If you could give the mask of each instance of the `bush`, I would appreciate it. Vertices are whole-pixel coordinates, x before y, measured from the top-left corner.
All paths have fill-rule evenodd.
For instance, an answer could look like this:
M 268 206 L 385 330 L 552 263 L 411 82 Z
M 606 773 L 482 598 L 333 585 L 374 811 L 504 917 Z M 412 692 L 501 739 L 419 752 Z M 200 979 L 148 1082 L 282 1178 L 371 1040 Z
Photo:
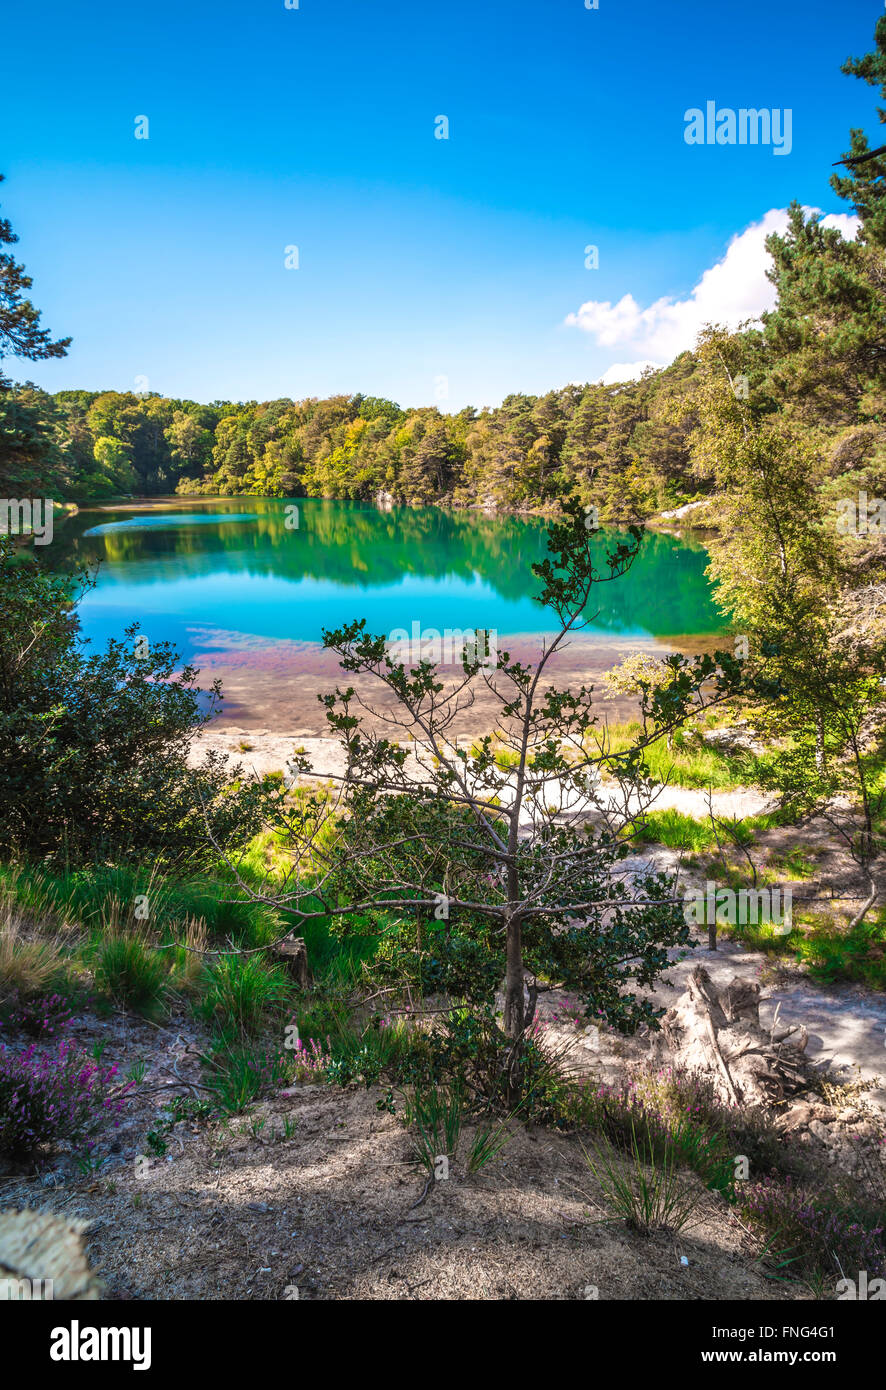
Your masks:
M 149 1016 L 157 1013 L 162 1006 L 168 985 L 168 963 L 144 935 L 134 934 L 114 934 L 101 941 L 97 948 L 95 975 L 97 987 L 119 1004 Z
M 16 1027 L 35 1039 L 45 1040 L 63 1032 L 73 1015 L 69 1000 L 55 992 L 39 999 L 23 997 L 16 991 L 4 1006 L 0 1015 L 7 1026 Z
M 284 970 L 267 963 L 257 955 L 234 955 L 221 957 L 207 966 L 203 977 L 201 997 L 195 1004 L 195 1011 L 206 1023 L 217 1028 L 222 1035 L 236 1034 L 254 1036 L 265 1027 L 274 1013 L 279 1013 L 285 1006 L 292 990 Z
M 771 1116 L 761 1109 L 728 1107 L 719 1100 L 712 1080 L 679 1068 L 649 1068 L 638 1069 L 633 1079 L 611 1087 L 595 1081 L 570 1087 L 565 1094 L 562 1113 L 569 1123 L 596 1131 L 615 1146 L 630 1152 L 635 1134 L 662 1160 L 672 1150 L 680 1162 L 693 1169 L 708 1187 L 733 1200 L 735 1181 L 735 1155 L 744 1154 L 757 1171 L 793 1167 L 794 1162 L 776 1130 Z
M 69 1040 L 62 1040 L 54 1052 L 38 1053 L 35 1044 L 18 1056 L 0 1043 L 0 1152 L 15 1157 L 33 1154 L 40 1146 L 65 1140 L 88 1150 L 94 1146 L 93 1137 L 109 1123 L 116 1125 L 131 1083 L 115 1087 L 116 1066 L 104 1069 Z
M 195 686 L 196 669 L 179 665 L 178 655 L 169 643 L 138 644 L 136 625 L 92 655 L 78 637 L 75 606 L 91 581 L 87 576 L 47 575 L 36 561 L 18 562 L 10 537 L 0 537 L 0 744 L 0 852 L 14 857 L 49 857 L 69 865 L 114 859 L 207 861 L 214 855 L 207 832 L 207 820 L 218 845 L 232 848 L 244 845 L 260 826 L 267 795 L 257 784 L 230 785 L 239 772 L 218 755 L 208 755 L 197 770 L 188 765 L 190 744 L 221 698 L 217 682 L 208 693 Z
M 815 1282 L 831 1276 L 835 1279 L 845 1277 L 856 1278 L 863 1269 L 871 1277 L 886 1277 L 886 1254 L 882 1225 L 863 1212 L 838 1204 L 832 1194 L 816 1194 L 786 1178 L 783 1183 L 769 1178 L 755 1184 L 744 1186 L 741 1207 L 743 1217 L 765 1237 L 767 1260 L 785 1271 L 788 1277 L 804 1277 Z

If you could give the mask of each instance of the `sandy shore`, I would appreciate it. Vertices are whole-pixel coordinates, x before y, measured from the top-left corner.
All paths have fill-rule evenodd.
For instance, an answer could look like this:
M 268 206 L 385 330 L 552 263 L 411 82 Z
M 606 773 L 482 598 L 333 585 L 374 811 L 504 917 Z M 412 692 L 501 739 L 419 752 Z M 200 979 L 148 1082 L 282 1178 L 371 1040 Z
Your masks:
M 347 768 L 341 744 L 334 738 L 300 737 L 294 731 L 283 733 L 215 724 L 207 730 L 192 748 L 192 761 L 199 761 L 203 751 L 210 750 L 220 752 L 243 764 L 245 771 L 259 778 L 270 772 L 283 772 L 288 759 L 298 750 L 309 759 L 314 777 L 321 780 L 342 778 Z M 771 807 L 771 799 L 752 789 L 744 788 L 730 791 L 715 791 L 712 796 L 713 810 L 719 817 L 742 817 L 760 814 Z M 704 819 L 709 815 L 707 791 L 665 785 L 655 792 L 654 810 L 675 809 L 692 817 Z M 420 752 L 420 757 L 408 756 L 406 764 L 407 775 L 421 781 L 426 780 L 421 764 L 424 755 Z M 580 816 L 593 808 L 589 805 L 569 805 L 565 809 Z M 553 802 L 558 796 L 557 783 L 551 782 L 546 792 L 546 801 Z M 621 803 L 615 803 L 614 794 L 605 796 L 614 811 Z M 632 798 L 630 804 L 632 811 L 638 808 L 637 798 Z M 501 800 L 508 800 L 506 790 Z
M 222 712 L 213 722 L 213 727 L 266 737 L 273 731 L 298 740 L 328 736 L 329 728 L 318 696 L 351 685 L 365 702 L 368 726 L 380 729 L 396 708 L 395 698 L 376 680 L 341 672 L 337 656 L 314 642 L 274 641 L 217 631 L 197 633 L 192 664 L 200 669 L 199 682 L 203 687 L 220 678 L 224 696 Z M 593 686 L 598 697 L 597 712 L 600 719 L 619 723 L 635 716 L 637 702 L 628 698 L 604 699 L 603 673 L 637 650 L 661 658 L 674 651 L 692 654 L 712 651 L 725 642 L 723 638 L 677 636 L 666 639 L 641 638 L 604 640 L 580 636 L 552 658 L 547 668 L 548 684 L 575 691 L 582 685 Z M 464 704 L 450 727 L 451 736 L 475 737 L 494 729 L 501 705 L 479 677 L 473 682 L 472 698 Z M 500 645 L 515 660 L 535 665 L 544 639 L 540 634 L 501 636 Z M 440 671 L 445 685 L 451 689 L 462 674 L 454 667 Z

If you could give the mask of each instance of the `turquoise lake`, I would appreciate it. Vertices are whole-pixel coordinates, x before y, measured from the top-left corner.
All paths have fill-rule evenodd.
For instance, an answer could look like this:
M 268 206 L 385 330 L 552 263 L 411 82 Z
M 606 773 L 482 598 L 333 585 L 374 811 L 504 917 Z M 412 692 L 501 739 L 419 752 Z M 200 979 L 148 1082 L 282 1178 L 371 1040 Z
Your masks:
M 322 630 L 362 616 L 371 631 L 385 634 L 418 621 L 423 628 L 486 628 L 502 634 L 537 634 L 552 630 L 553 616 L 532 599 L 539 586 L 530 565 L 545 556 L 546 524 L 541 520 L 426 509 L 379 510 L 368 504 L 299 499 L 294 505 L 284 500 L 242 497 L 227 499 L 177 499 L 150 509 L 83 510 L 57 531 L 51 559 L 57 564 L 99 562 L 97 583 L 79 608 L 84 636 L 100 643 L 136 620 L 151 640 L 172 640 L 186 658 L 210 639 L 219 650 L 243 637 L 273 641 L 320 642 Z M 698 541 L 651 532 L 628 575 L 600 586 L 589 633 L 602 639 L 655 638 L 717 633 L 724 627 L 705 576 L 707 553 Z M 602 557 L 608 540 L 597 537 Z

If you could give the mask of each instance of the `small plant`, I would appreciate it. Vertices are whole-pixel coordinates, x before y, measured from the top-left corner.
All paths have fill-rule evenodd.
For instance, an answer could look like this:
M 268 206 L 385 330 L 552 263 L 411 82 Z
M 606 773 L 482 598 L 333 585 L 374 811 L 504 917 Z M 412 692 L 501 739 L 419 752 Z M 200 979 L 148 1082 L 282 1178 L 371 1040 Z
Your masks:
M 91 1176 L 99 1172 L 106 1162 L 106 1157 L 88 1154 L 75 1158 L 75 1163 L 78 1170 L 83 1176 Z
M 469 1146 L 467 1162 L 467 1172 L 472 1174 L 480 1170 L 497 1157 L 513 1136 L 503 1125 L 496 1128 L 487 1127 L 477 1130 Z
M 131 1065 L 126 1074 L 128 1079 L 135 1085 L 140 1085 L 145 1078 L 147 1067 L 144 1059 L 139 1059 Z
M 162 1127 L 158 1127 L 149 1131 L 146 1135 L 146 1145 L 152 1155 L 157 1157 L 161 1157 L 165 1155 L 168 1149 L 168 1145 L 164 1136 L 165 1131 Z
M 293 1079 L 300 1082 L 320 1082 L 330 1080 L 330 1067 L 334 1064 L 331 1051 L 323 1048 L 316 1038 L 311 1038 L 307 1048 L 299 1038 L 292 1055 Z
M 253 1036 L 261 1032 L 274 1012 L 278 1012 L 285 1006 L 290 992 L 287 977 L 281 969 L 265 962 L 258 955 L 221 957 L 207 967 L 203 981 L 202 996 L 195 1006 L 197 1014 L 224 1035 Z
M 416 1087 L 404 1106 L 403 1121 L 407 1126 L 414 1129 L 413 1142 L 416 1160 L 430 1173 L 434 1172 L 436 1160 L 442 1156 L 454 1160 L 457 1156 L 463 1118 L 464 1102 L 460 1085 L 456 1083 L 447 1087 L 441 1086 Z
M 678 1171 L 673 1150 L 663 1159 L 657 1156 L 652 1145 L 640 1142 L 633 1131 L 630 1154 L 624 1169 L 620 1166 L 611 1145 L 598 1147 L 597 1162 L 583 1149 L 587 1164 L 600 1186 L 608 1205 L 637 1233 L 647 1235 L 656 1230 L 663 1229 L 677 1232 L 685 1226 L 697 1204 L 697 1197 L 687 1186 Z
M 66 1141 L 89 1152 L 94 1144 L 94 1136 L 108 1124 L 117 1125 L 130 1085 L 115 1085 L 116 1067 L 104 1069 L 67 1039 L 60 1042 L 56 1050 L 38 1055 L 34 1044 L 18 1056 L 0 1043 L 0 1152 L 16 1157 L 33 1153 L 43 1145 Z
M 4 1007 L 3 1012 L 7 1026 L 18 1027 L 30 1037 L 43 1040 L 62 1034 L 66 1029 L 72 1017 L 72 1010 L 67 999 L 55 992 L 41 997 L 23 997 L 17 988 Z
M 743 1187 L 741 1211 L 744 1219 L 760 1233 L 764 1241 L 762 1259 L 793 1278 L 801 1278 L 815 1285 L 824 1277 L 838 1278 L 865 1269 L 871 1277 L 886 1277 L 886 1247 L 883 1240 L 883 1208 L 874 1215 L 837 1203 L 833 1194 L 817 1193 L 794 1183 L 789 1177 L 782 1181 L 771 1178 Z
M 203 1055 L 202 1061 L 206 1071 L 206 1084 L 219 1108 L 228 1115 L 242 1112 L 264 1091 L 273 1090 L 287 1079 L 289 1060 L 271 1049 L 261 1049 L 249 1044 L 233 1044 L 223 1041 L 210 1052 Z
M 101 940 L 97 948 L 95 971 L 96 983 L 115 1003 L 151 1017 L 162 1009 L 168 985 L 168 970 L 166 961 L 143 935 L 136 933 L 115 932 Z

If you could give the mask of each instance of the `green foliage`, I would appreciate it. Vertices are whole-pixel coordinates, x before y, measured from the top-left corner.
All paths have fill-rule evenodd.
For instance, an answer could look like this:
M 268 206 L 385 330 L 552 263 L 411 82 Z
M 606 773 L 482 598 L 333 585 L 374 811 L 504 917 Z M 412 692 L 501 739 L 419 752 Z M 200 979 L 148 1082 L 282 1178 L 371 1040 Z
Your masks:
M 884 177 L 886 173 L 886 161 L 879 146 L 873 151 L 869 149 L 867 138 L 860 128 L 851 130 L 851 148 L 847 156 L 858 162 L 848 163 L 846 173 L 832 175 L 831 184 L 840 196 L 848 200 L 862 219 L 865 239 L 881 249 L 886 245 L 886 198 L 884 194 Z M 875 27 L 875 49 L 860 58 L 848 58 L 841 70 L 860 79 L 870 86 L 879 87 L 881 99 L 886 97 L 886 17 L 880 16 Z M 886 119 L 886 112 L 878 107 L 878 118 L 881 125 Z
M 238 771 L 210 753 L 196 770 L 187 765 L 191 742 L 221 698 L 217 682 L 210 690 L 209 709 L 203 709 L 193 667 L 179 668 L 177 653 L 168 643 L 147 644 L 133 624 L 122 640 L 110 639 L 105 651 L 91 654 L 78 638 L 73 606 L 89 583 L 88 576 L 50 577 L 34 563 L 17 563 L 8 537 L 0 542 L 0 853 L 39 856 L 64 865 L 112 859 L 210 860 L 207 825 L 220 846 L 243 845 L 258 828 L 265 794 L 256 784 L 229 785 Z
M 263 1094 L 278 1088 L 289 1076 L 292 1066 L 291 1058 L 277 1050 L 256 1042 L 227 1040 L 221 1039 L 201 1059 L 204 1070 L 204 1084 L 213 1103 L 225 1114 L 240 1113 Z
M 677 1068 L 656 1069 L 648 1065 L 632 1072 L 630 1080 L 611 1087 L 593 1079 L 563 1087 L 560 1100 L 561 1122 L 601 1137 L 604 1143 L 633 1155 L 638 1145 L 662 1164 L 682 1164 L 696 1173 L 707 1187 L 733 1201 L 736 1180 L 735 1157 L 744 1154 L 754 1172 L 777 1171 L 794 1177 L 805 1172 L 796 1155 L 787 1149 L 770 1110 L 757 1107 L 731 1107 L 720 1102 L 711 1078 Z
M 665 737 L 657 739 L 645 748 L 643 762 L 647 774 L 654 782 L 696 789 L 729 789 L 753 785 L 757 778 L 757 760 L 749 751 L 730 754 L 710 745 L 697 732 L 678 730 L 673 733 L 670 748 Z M 622 725 L 607 725 L 594 740 L 613 753 L 622 753 L 636 743 L 644 732 L 641 723 L 632 721 Z M 660 668 L 664 667 L 664 662 L 657 662 Z
M 291 987 L 283 970 L 264 961 L 260 955 L 228 955 L 212 960 L 205 968 L 198 999 L 194 1006 L 196 1013 L 222 1037 L 248 1037 L 260 1034 L 274 1017 L 280 1017 L 290 1000 Z
M 729 928 L 730 932 L 746 942 L 750 948 L 773 954 L 792 957 L 806 967 L 811 978 L 826 985 L 846 980 L 862 983 L 874 989 L 886 990 L 886 913 L 881 912 L 876 921 L 862 921 L 849 928 L 834 921 L 832 916 L 821 914 L 799 915 L 795 909 L 793 930 L 787 935 L 776 934 L 765 926 L 748 925 Z
M 35 360 L 40 360 L 64 356 L 70 343 L 70 338 L 52 342 L 48 330 L 40 327 L 40 313 L 25 295 L 32 285 L 32 279 L 25 273 L 24 266 L 16 262 L 8 251 L 0 250 L 0 360 L 9 355 Z M 0 249 L 15 244 L 19 240 L 7 218 L 0 218 Z M 0 183 L 6 176 L 0 175 Z
M 464 1115 L 464 1099 L 460 1085 L 456 1082 L 448 1087 L 435 1086 L 417 1087 L 406 1099 L 402 1116 L 403 1122 L 413 1130 L 414 1153 L 418 1162 L 433 1176 L 438 1158 L 445 1157 L 454 1161 L 457 1156 Z
M 155 950 L 153 942 L 144 936 L 133 933 L 116 933 L 98 941 L 95 949 L 94 964 L 96 986 L 115 1002 L 150 1017 L 157 1015 L 162 1010 L 169 983 L 169 961 Z
M 613 1211 L 638 1234 L 648 1235 L 657 1230 L 667 1230 L 677 1233 L 687 1224 L 698 1204 L 698 1194 L 690 1188 L 678 1170 L 676 1155 L 673 1149 L 661 1156 L 632 1130 L 628 1162 L 619 1159 L 613 1149 L 600 1145 L 593 1156 L 584 1150 L 586 1162 L 602 1190 L 604 1198 Z

